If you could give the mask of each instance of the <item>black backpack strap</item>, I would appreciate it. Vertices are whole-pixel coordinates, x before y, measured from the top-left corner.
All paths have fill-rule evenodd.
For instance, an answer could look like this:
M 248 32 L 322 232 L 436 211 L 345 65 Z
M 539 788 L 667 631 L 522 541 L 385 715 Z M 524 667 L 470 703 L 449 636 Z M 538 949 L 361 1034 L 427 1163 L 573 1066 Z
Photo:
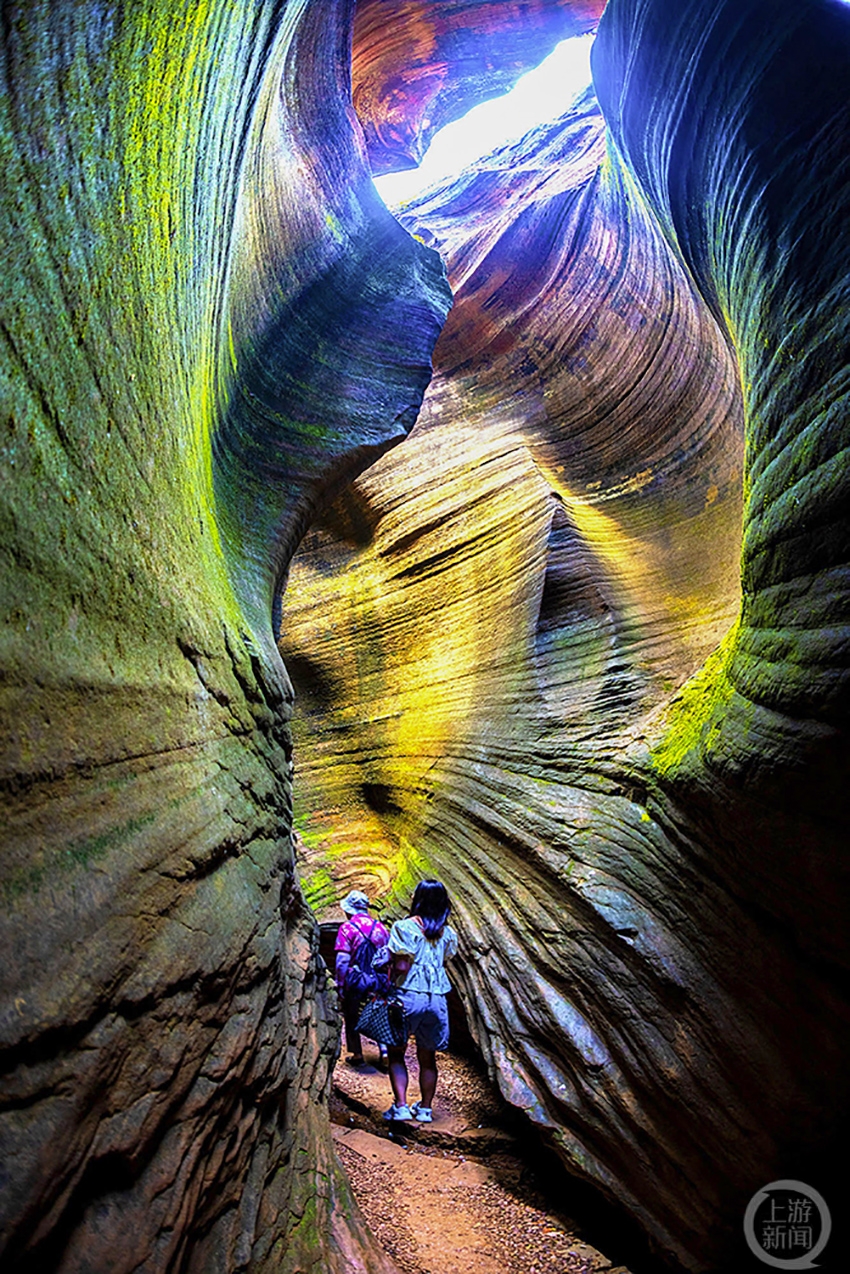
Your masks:
M 359 951 L 364 941 L 369 941 L 374 947 L 376 945 L 373 940 L 375 926 L 378 922 L 377 917 L 372 918 L 372 925 L 369 931 L 365 932 L 360 926 L 354 926 L 359 935 L 359 939 L 352 949 L 351 957 L 353 961 L 357 952 Z

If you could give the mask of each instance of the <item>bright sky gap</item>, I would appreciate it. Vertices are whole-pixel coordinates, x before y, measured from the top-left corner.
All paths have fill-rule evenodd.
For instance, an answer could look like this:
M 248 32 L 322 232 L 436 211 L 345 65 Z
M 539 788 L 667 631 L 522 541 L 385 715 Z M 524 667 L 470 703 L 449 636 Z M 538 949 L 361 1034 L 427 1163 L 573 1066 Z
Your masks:
M 435 135 L 418 169 L 376 177 L 375 186 L 388 207 L 413 199 L 424 189 L 462 170 L 478 158 L 522 136 L 532 128 L 565 113 L 573 100 L 591 83 L 590 54 L 593 35 L 563 40 L 538 67 L 523 76 L 509 93 L 476 106 L 461 119 L 448 124 Z

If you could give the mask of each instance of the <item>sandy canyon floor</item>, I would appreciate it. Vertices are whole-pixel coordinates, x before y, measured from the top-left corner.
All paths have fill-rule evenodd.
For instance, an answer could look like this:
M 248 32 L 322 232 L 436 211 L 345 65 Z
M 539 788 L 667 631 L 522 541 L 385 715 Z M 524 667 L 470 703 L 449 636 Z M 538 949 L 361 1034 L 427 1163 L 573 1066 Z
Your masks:
M 366 1220 L 403 1274 L 654 1274 L 654 1264 L 623 1264 L 588 1241 L 584 1229 L 569 1213 L 580 1200 L 570 1196 L 570 1179 L 558 1174 L 557 1202 L 552 1201 L 552 1166 L 541 1151 L 537 1162 L 530 1162 L 528 1142 L 520 1143 L 498 1098 L 476 1066 L 467 1059 L 449 1054 L 440 1057 L 440 1076 L 432 1124 L 388 1124 L 380 1117 L 391 1101 L 388 1077 L 378 1067 L 377 1049 L 366 1042 L 366 1064 L 356 1069 L 341 1060 L 336 1067 L 331 1109 L 336 1146 Z M 418 1097 L 417 1070 L 413 1047 L 407 1051 L 411 1074 L 410 1101 Z M 604 1220 L 594 1224 L 594 1242 L 604 1242 Z M 612 1251 L 622 1245 L 612 1238 Z

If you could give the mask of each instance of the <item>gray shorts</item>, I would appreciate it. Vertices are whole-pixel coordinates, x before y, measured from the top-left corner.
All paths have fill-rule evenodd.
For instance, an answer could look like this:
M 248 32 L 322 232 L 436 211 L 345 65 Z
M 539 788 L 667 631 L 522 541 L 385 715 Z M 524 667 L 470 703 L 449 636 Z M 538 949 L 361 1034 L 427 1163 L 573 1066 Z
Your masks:
M 446 1048 L 449 1040 L 449 1025 L 446 994 L 403 990 L 402 995 L 405 1012 L 405 1024 L 408 1034 L 413 1034 L 418 1045 L 427 1050 L 442 1050 Z

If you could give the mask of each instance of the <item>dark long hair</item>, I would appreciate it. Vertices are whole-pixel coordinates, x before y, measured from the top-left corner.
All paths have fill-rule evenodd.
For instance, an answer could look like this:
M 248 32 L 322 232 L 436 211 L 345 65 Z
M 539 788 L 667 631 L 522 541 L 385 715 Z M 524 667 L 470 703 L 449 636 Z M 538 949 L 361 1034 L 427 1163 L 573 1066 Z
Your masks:
M 409 915 L 420 917 L 423 922 L 424 935 L 431 941 L 440 937 L 446 924 L 451 911 L 451 904 L 445 887 L 439 880 L 427 879 L 420 882 L 417 886 L 410 905 Z

